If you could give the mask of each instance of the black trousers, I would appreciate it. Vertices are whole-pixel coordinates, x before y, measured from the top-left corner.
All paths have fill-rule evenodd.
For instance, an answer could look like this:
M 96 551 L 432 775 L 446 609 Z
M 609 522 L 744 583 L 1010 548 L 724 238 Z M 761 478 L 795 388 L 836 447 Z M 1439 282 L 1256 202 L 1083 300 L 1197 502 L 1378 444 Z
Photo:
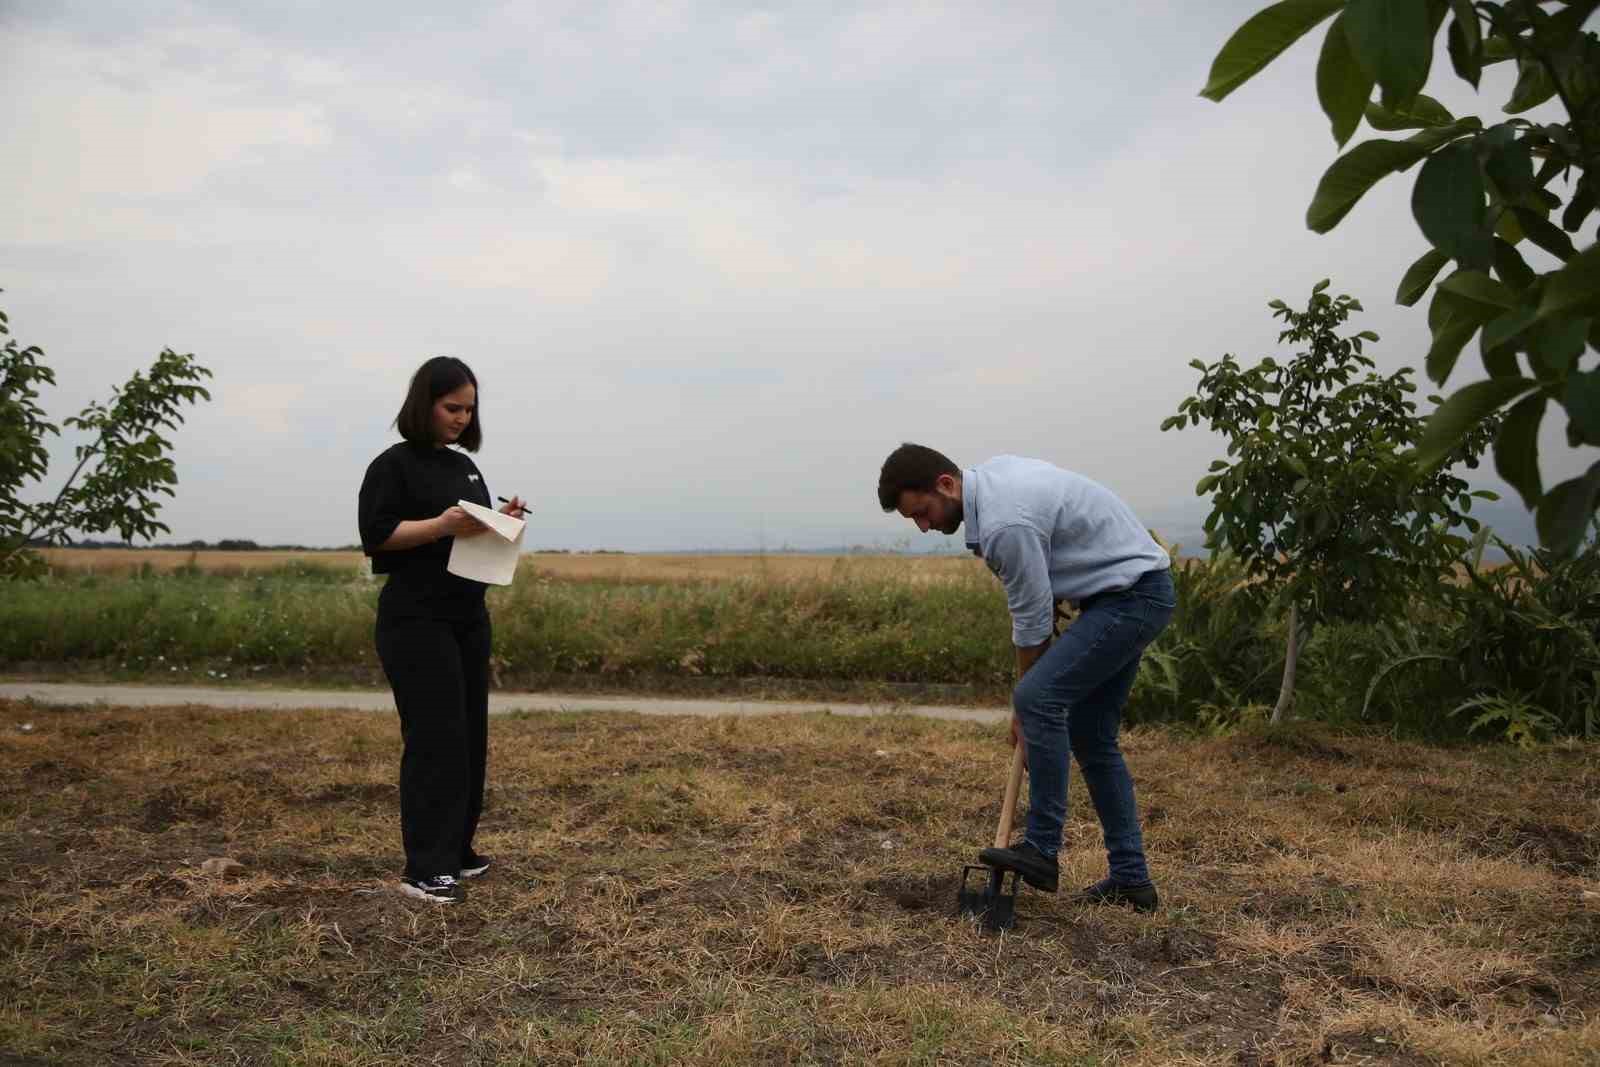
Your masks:
M 455 875 L 469 854 L 482 808 L 486 767 L 488 682 L 491 626 L 488 614 L 469 620 L 406 617 L 390 618 L 380 611 L 375 632 L 377 652 L 394 694 L 404 743 L 400 772 L 401 823 L 408 878 L 427 878 L 443 874 Z

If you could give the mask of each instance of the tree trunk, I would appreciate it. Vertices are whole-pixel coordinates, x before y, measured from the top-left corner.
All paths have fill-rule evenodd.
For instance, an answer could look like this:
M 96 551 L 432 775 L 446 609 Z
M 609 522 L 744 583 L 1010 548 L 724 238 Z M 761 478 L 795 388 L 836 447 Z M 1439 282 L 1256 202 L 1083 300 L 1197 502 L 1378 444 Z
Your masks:
M 1269 722 L 1274 725 L 1280 724 L 1293 701 L 1298 654 L 1303 644 L 1299 639 L 1300 635 L 1297 606 L 1291 605 L 1288 621 L 1288 630 L 1285 665 L 1279 697 Z

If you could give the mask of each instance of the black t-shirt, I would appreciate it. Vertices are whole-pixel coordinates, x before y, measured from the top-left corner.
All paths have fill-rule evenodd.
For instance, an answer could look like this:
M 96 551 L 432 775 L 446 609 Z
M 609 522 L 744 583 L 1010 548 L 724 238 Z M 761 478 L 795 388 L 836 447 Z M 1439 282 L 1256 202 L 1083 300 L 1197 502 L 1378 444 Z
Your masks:
M 380 597 L 380 613 L 391 616 L 421 616 L 468 619 L 484 614 L 485 585 L 447 572 L 446 567 L 454 538 L 449 536 L 402 551 L 377 551 L 402 521 L 431 519 L 463 499 L 489 507 L 491 497 L 479 470 L 464 452 L 401 441 L 384 451 L 368 467 L 358 497 L 358 523 L 364 552 L 372 558 L 373 573 L 391 575 Z

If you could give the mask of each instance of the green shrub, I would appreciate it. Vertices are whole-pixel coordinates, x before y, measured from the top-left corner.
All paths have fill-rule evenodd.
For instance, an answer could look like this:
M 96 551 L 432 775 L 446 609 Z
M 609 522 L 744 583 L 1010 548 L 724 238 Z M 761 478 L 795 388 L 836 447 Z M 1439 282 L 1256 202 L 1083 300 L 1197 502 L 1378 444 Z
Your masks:
M 1526 553 L 1502 544 L 1509 563 L 1489 570 L 1469 565 L 1464 583 L 1441 587 L 1439 600 L 1381 628 L 1386 657 L 1373 673 L 1363 700 L 1363 717 L 1394 718 L 1395 678 L 1421 672 L 1430 689 L 1429 710 L 1462 719 L 1470 732 L 1497 724 L 1510 740 L 1526 740 L 1542 733 L 1580 734 L 1593 739 L 1600 730 L 1600 540 L 1591 540 L 1573 559 L 1563 559 L 1545 549 Z

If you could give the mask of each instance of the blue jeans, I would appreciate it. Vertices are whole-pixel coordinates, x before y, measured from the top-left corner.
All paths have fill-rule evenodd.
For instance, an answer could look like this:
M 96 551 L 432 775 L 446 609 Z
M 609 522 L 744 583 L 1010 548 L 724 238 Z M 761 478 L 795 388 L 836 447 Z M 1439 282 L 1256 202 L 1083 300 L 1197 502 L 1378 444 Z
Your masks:
M 1081 615 L 1019 681 L 1012 698 L 1027 748 L 1031 792 L 1025 839 L 1045 855 L 1054 857 L 1060 846 L 1067 812 L 1068 753 L 1076 758 L 1104 832 L 1111 877 L 1117 883 L 1134 885 L 1149 882 L 1132 780 L 1117 742 L 1121 713 L 1136 676 L 1143 650 L 1168 623 L 1177 603 L 1170 575 L 1165 569 L 1145 573 L 1130 589 L 1091 596 L 1080 604 Z

